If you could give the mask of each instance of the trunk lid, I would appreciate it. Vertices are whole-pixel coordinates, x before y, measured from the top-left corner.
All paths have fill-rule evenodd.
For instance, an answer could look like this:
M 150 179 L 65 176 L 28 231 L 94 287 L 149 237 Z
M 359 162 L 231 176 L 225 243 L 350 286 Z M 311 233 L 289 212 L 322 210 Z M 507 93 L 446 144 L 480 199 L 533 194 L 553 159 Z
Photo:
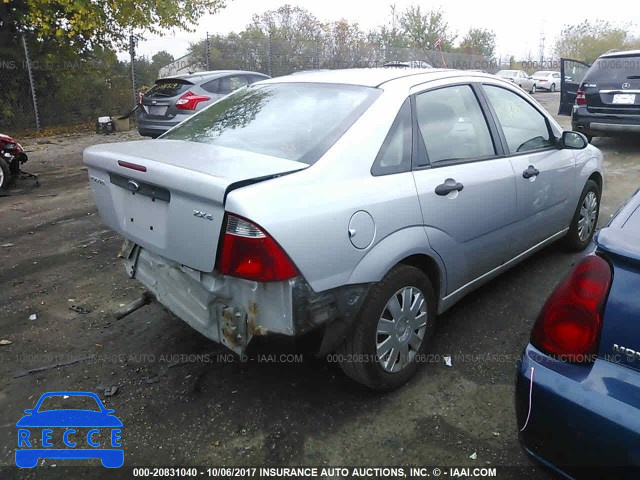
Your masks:
M 234 188 L 306 168 L 307 164 L 261 154 L 208 144 L 175 140 L 157 139 L 92 146 L 84 150 L 83 159 L 88 168 L 91 185 L 100 216 L 108 226 L 126 238 L 164 257 L 201 271 L 213 271 L 225 211 L 224 206 L 226 193 Z
M 600 253 L 609 259 L 613 268 L 613 280 L 604 314 L 599 351 L 601 357 L 613 362 L 640 371 L 640 323 L 638 319 L 640 315 L 640 259 L 640 189 L 633 198 L 618 212 L 609 225 L 600 231 L 596 240 Z

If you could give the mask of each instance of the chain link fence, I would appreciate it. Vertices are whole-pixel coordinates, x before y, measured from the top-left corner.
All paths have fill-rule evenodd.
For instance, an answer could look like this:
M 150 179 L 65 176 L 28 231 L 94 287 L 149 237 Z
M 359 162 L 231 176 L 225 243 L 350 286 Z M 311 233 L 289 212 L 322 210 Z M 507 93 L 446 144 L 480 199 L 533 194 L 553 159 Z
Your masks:
M 129 62 L 116 61 L 111 57 L 78 60 L 74 52 L 61 50 L 27 38 L 0 38 L 0 132 L 13 134 L 65 126 L 93 126 L 99 116 L 123 115 L 131 111 L 137 88 L 143 88 L 143 82 L 135 81 L 139 75 Z M 516 62 L 512 59 L 488 59 L 483 56 L 406 48 L 388 48 L 368 42 L 341 44 L 326 36 L 310 41 L 288 41 L 267 37 L 253 38 L 232 34 L 224 37 L 216 35 L 201 43 L 185 56 L 160 69 L 158 77 L 191 73 L 207 70 L 243 70 L 256 71 L 276 77 L 303 70 L 382 67 L 389 62 L 411 62 L 411 66 L 482 70 L 492 73 L 505 68 L 533 71 L 552 68 L 536 68 L 538 62 Z M 549 59 L 540 64 L 552 64 Z M 132 43 L 133 57 L 136 53 Z

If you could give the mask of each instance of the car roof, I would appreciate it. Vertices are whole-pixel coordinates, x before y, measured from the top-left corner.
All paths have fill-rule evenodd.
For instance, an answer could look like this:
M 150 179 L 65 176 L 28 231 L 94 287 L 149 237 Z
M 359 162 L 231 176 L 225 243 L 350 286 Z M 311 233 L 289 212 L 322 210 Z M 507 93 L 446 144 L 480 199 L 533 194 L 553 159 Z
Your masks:
M 353 85 L 372 87 L 378 87 L 384 84 L 404 79 L 409 80 L 415 77 L 415 84 L 436 79 L 471 75 L 469 72 L 451 69 L 423 68 L 398 69 L 392 68 L 360 68 L 356 69 L 322 70 L 298 72 L 291 75 L 275 78 L 261 82 L 262 84 L 277 83 L 327 83 Z M 491 78 L 491 75 L 473 71 L 472 75 L 479 75 Z
M 625 51 L 613 51 L 607 52 L 601 55 L 600 58 L 604 57 L 608 57 L 625 56 L 636 55 L 640 56 L 640 50 L 627 50 Z

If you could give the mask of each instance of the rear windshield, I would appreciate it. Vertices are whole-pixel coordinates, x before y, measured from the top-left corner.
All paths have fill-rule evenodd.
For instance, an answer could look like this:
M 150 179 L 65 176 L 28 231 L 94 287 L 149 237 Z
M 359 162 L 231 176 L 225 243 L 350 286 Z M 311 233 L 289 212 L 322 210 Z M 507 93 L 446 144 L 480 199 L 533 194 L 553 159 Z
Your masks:
M 591 82 L 624 83 L 630 80 L 640 80 L 640 56 L 634 56 L 604 57 L 598 59 L 589 70 L 585 78 L 585 82 Z
M 511 70 L 502 70 L 498 72 L 497 73 L 496 75 L 503 77 L 515 77 L 518 72 L 519 71 Z
M 158 80 L 154 86 L 145 94 L 145 96 L 168 97 L 174 97 L 186 91 L 189 87 L 193 85 L 192 83 L 185 80 L 168 79 L 166 80 Z
M 160 138 L 183 140 L 212 144 L 278 157 L 310 164 L 318 160 L 344 133 L 381 93 L 380 89 L 348 85 L 307 83 L 282 83 L 278 84 L 254 85 L 241 89 L 213 104 L 166 133 Z

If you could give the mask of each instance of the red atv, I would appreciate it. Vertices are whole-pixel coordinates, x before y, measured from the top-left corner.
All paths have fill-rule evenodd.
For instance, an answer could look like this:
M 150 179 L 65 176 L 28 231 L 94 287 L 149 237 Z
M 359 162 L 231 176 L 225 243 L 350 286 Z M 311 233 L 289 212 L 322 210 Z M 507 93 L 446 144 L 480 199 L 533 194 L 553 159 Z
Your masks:
M 27 162 L 28 158 L 22 146 L 12 138 L 4 134 L 0 134 L 0 190 L 6 190 L 13 181 L 22 173 L 20 168 L 21 164 Z

